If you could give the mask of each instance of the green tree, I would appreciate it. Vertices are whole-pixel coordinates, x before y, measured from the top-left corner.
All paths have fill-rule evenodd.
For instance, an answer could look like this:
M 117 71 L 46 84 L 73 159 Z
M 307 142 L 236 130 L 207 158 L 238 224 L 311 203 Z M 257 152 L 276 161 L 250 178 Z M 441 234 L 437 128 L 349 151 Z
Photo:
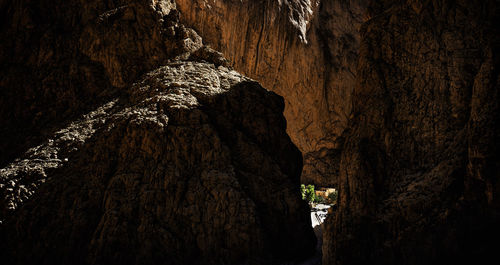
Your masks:
M 302 199 L 307 201 L 310 203 L 323 203 L 324 201 L 325 200 L 321 197 L 316 195 L 314 185 L 309 184 L 309 185 L 306 186 L 303 184 L 302 183 L 300 188 Z
M 302 200 L 306 200 L 306 188 L 304 184 L 301 184 L 300 190 L 302 198 Z
M 306 199 L 310 202 L 314 202 L 316 198 L 315 189 L 314 190 L 314 185 L 308 185 L 306 191 Z

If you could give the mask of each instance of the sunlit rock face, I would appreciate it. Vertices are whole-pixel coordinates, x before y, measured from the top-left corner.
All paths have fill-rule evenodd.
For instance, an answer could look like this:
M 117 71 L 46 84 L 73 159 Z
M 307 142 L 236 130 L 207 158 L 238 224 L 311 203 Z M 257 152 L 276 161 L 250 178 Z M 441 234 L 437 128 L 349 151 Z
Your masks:
M 197 30 L 207 44 L 222 52 L 237 70 L 259 81 L 265 87 L 283 96 L 286 103 L 285 114 L 288 124 L 287 130 L 294 142 L 304 154 L 304 168 L 301 181 L 322 186 L 335 186 L 337 181 L 340 152 L 343 142 L 342 134 L 348 125 L 348 121 L 352 111 L 351 97 L 356 78 L 356 69 L 359 46 L 359 29 L 364 19 L 367 1 L 323 1 L 311 0 L 278 1 L 274 0 L 258 1 L 236 1 L 178 0 L 177 5 L 183 22 Z
M 180 25 L 173 1 L 61 1 L 57 2 L 1 1 L 1 58 L 2 65 L 0 109 L 2 129 L 0 183 L 0 255 L 4 264 L 274 264 L 298 260 L 314 252 L 315 240 L 306 203 L 300 199 L 299 180 L 302 167 L 302 156 L 287 134 L 283 98 L 265 89 L 258 83 L 230 69 L 221 54 L 203 45 L 201 38 L 195 31 Z

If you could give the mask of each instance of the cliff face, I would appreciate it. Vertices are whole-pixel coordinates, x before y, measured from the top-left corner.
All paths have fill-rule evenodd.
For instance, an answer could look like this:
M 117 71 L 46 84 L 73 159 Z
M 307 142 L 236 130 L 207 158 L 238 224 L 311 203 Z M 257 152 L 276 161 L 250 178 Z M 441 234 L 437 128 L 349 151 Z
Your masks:
M 174 4 L 169 1 L 101 1 L 84 2 L 76 1 L 40 1 L 34 2 L 1 0 L 0 4 L 1 10 L 0 61 L 3 74 L 0 78 L 1 94 L 0 116 L 4 118 L 0 121 L 1 150 L 0 164 L 4 165 L 30 147 L 30 143 L 42 141 L 56 129 L 54 124 L 60 125 L 82 113 L 88 111 L 111 98 L 116 91 L 136 80 L 139 75 L 157 66 L 165 60 L 178 54 L 190 44 L 189 30 L 185 30 L 180 26 L 161 24 L 169 22 L 168 15 Z
M 263 1 L 233 1 L 177 0 L 178 8 L 181 13 L 181 20 L 198 31 L 206 43 L 223 53 L 237 70 L 261 82 L 263 86 L 285 97 L 285 116 L 288 122 L 287 130 L 294 142 L 304 154 L 303 182 L 321 185 L 336 185 L 341 147 L 343 143 L 342 134 L 346 127 L 352 111 L 351 96 L 356 78 L 356 66 L 359 42 L 359 31 L 366 9 L 367 1 L 312 1 L 308 0 L 282 1 L 267 0 Z
M 498 236 L 499 206 L 497 197 L 499 193 L 498 116 L 499 30 L 495 23 L 498 19 L 498 1 L 305 1 L 188 1 L 178 0 L 182 20 L 199 31 L 209 44 L 226 54 L 234 67 L 285 97 L 288 132 L 304 154 L 303 182 L 338 186 L 340 194 L 339 214 L 327 221 L 323 263 L 330 264 L 424 264 L 480 261 L 492 253 Z
M 299 180 L 302 164 L 301 154 L 286 134 L 283 98 L 262 88 L 259 84 L 225 67 L 226 62 L 220 54 L 204 46 L 200 38 L 194 31 L 179 24 L 173 1 L 104 1 L 95 2 L 62 1 L 58 3 L 19 1 L 1 1 L 2 38 L 0 58 L 5 75 L 1 76 L 2 168 L 0 172 L 0 226 L 2 263 L 15 264 L 261 264 L 300 259 L 314 251 L 315 239 L 311 227 L 307 205 L 300 199 Z
M 120 97 L 106 104 L 57 132 L 45 143 L 32 149 L 20 160 L 1 170 L 2 186 L 9 207 L 2 218 L 5 235 L 3 250 L 13 264 L 232 264 L 246 262 L 252 264 L 298 258 L 308 253 L 314 245 L 307 206 L 299 197 L 300 154 L 285 133 L 285 121 L 281 114 L 284 106 L 281 98 L 235 72 L 204 63 L 174 62 L 149 73 Z
M 323 264 L 483 264 L 495 256 L 500 235 L 499 128 L 500 34 L 498 1 L 396 0 L 376 1 L 243 0 L 111 1 L 0 1 L 0 103 L 0 180 L 1 256 L 12 264 L 160 264 L 273 264 L 307 255 L 315 245 L 305 204 L 299 199 L 299 176 L 302 171 L 302 181 L 338 187 L 340 195 L 337 212 L 325 222 L 323 242 Z M 227 67 L 231 65 L 283 96 L 285 100 Z M 304 170 L 300 153 L 286 136 L 283 108 L 289 125 L 287 130 L 304 155 Z M 179 16 L 214 48 L 224 53 L 228 59 L 205 45 L 195 31 L 179 23 Z
M 447 264 L 484 263 L 495 255 L 499 233 L 499 151 L 499 51 L 498 4 L 494 1 L 389 1 L 372 7 L 372 18 L 362 27 L 358 69 L 358 81 L 352 97 L 354 117 L 346 138 L 340 166 L 340 201 L 338 214 L 327 221 L 323 264 Z

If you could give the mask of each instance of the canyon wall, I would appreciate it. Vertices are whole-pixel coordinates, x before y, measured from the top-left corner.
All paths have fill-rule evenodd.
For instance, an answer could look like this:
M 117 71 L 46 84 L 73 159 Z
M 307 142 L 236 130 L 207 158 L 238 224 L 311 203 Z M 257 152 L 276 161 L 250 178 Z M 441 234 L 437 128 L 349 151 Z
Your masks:
M 0 81 L 1 146 L 0 193 L 0 255 L 4 264 L 273 264 L 298 260 L 312 254 L 316 245 L 307 204 L 300 199 L 299 180 L 302 169 L 302 155 L 286 133 L 283 98 L 263 88 L 256 82 L 230 69 L 221 54 L 205 46 L 197 33 L 179 23 L 174 1 L 123 1 L 0 1 L 1 35 L 0 52 L 2 75 Z
M 353 95 L 353 117 L 341 156 L 339 185 L 340 199 L 338 213 L 326 221 L 323 255 L 323 264 L 488 264 L 495 258 L 498 247 L 500 212 L 499 101 L 500 41 L 498 1 L 386 1 L 374 3 L 371 8 L 371 18 L 362 26 L 357 81 Z
M 4 165 L 30 148 L 32 143 L 40 142 L 69 119 L 73 119 L 105 102 L 147 70 L 151 70 L 162 62 L 180 52 L 188 41 L 189 30 L 182 30 L 178 27 L 173 27 L 173 32 L 165 30 L 160 21 L 169 14 L 174 5 L 168 1 L 155 1 L 149 5 L 144 3 L 125 1 L 93 1 L 86 3 L 75 1 L 39 1 L 35 2 L 0 0 L 0 58 L 2 73 L 0 77 L 1 95 L 0 114 L 2 118 L 0 122 L 0 165 Z
M 338 214 L 327 221 L 323 263 L 330 264 L 412 264 L 474 263 L 485 261 L 493 253 L 498 235 L 499 206 L 498 103 L 498 71 L 499 31 L 495 21 L 499 21 L 498 1 L 425 1 L 413 0 L 393 1 L 285 1 L 188 1 L 178 0 L 182 20 L 199 31 L 208 43 L 225 54 L 234 67 L 285 97 L 289 134 L 305 155 L 302 182 L 337 186 L 341 193 Z
M 401 1 L 220 0 L 164 1 L 143 0 L 91 1 L 0 1 L 0 150 L 0 198 L 2 257 L 13 264 L 120 263 L 216 264 L 225 263 L 271 264 L 304 257 L 312 251 L 314 243 L 306 206 L 298 199 L 299 174 L 302 182 L 339 188 L 338 211 L 326 220 L 323 241 L 323 264 L 482 264 L 495 257 L 500 235 L 499 74 L 500 31 L 496 22 L 500 20 L 498 1 L 405 0 Z M 231 66 L 282 96 L 284 100 L 253 81 L 230 70 Z M 303 153 L 304 169 L 301 157 L 284 130 Z
M 341 147 L 343 143 L 342 135 L 352 112 L 351 97 L 356 77 L 356 66 L 359 42 L 359 29 L 363 21 L 367 6 L 367 1 L 322 1 L 312 0 L 276 1 L 272 0 L 258 1 L 237 1 L 177 0 L 177 5 L 184 23 L 197 30 L 207 44 L 220 51 L 226 56 L 234 68 L 259 81 L 265 87 L 285 97 L 285 116 L 288 122 L 287 130 L 294 142 L 304 154 L 303 183 L 311 183 L 322 186 L 335 186 L 338 174 Z

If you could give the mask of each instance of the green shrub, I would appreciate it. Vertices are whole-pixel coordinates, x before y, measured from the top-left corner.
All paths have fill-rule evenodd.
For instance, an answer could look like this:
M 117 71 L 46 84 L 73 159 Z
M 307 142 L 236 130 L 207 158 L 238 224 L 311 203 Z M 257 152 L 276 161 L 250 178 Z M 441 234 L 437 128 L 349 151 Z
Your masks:
M 314 185 L 308 185 L 306 191 L 306 197 L 307 201 L 312 202 L 314 202 L 317 196 L 316 196 L 315 192 Z
M 338 191 L 335 191 L 333 192 L 328 195 L 328 200 L 329 198 L 330 203 L 336 203 L 336 202 L 338 198 Z
M 323 197 L 315 195 L 314 202 L 315 203 L 324 203 L 325 201 Z
M 302 199 L 307 201 L 310 203 L 320 203 L 324 202 L 324 199 L 323 198 L 316 195 L 314 185 L 309 185 L 305 186 L 304 184 L 301 184 L 300 190 L 301 190 Z
M 300 190 L 301 192 L 302 200 L 305 200 L 306 198 L 306 188 L 304 184 L 301 184 Z

